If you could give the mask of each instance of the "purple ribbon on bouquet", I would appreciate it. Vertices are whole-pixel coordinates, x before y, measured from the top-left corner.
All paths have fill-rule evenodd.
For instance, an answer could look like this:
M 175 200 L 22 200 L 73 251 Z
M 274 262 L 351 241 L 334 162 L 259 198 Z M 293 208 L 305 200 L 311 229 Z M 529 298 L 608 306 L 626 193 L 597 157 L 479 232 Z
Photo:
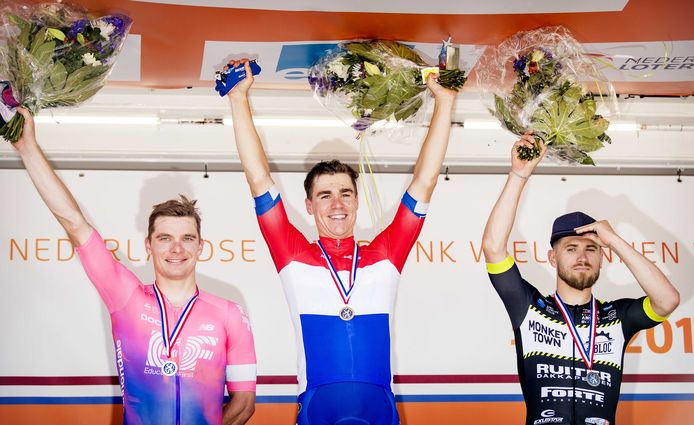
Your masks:
M 16 107 L 20 106 L 20 103 L 14 98 L 12 89 L 10 83 L 7 81 L 0 81 L 0 127 L 4 126 L 8 122 L 9 122 L 16 113 Z

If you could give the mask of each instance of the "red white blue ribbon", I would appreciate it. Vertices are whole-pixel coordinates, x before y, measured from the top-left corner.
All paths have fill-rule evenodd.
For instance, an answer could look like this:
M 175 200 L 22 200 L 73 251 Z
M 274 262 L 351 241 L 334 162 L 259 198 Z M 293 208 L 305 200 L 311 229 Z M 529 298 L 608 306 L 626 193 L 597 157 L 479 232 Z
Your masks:
M 357 240 L 354 241 L 354 248 L 352 260 L 352 266 L 350 272 L 349 288 L 345 287 L 327 252 L 319 239 L 318 245 L 321 250 L 329 270 L 334 283 L 339 292 L 344 304 L 348 304 L 351 293 L 354 288 L 354 284 L 356 279 L 358 256 L 358 252 L 359 250 Z
M 162 329 L 162 335 L 167 358 L 170 358 L 172 349 L 176 342 L 194 305 L 198 298 L 198 292 L 188 301 L 182 313 L 170 334 L 169 333 L 168 318 L 164 301 L 164 299 L 156 283 L 153 286 L 158 305 L 160 310 Z
M 588 349 L 586 349 L 571 316 L 568 311 L 564 303 L 561 299 L 558 293 L 555 293 L 555 300 L 558 307 L 562 314 L 571 334 L 575 344 L 578 348 L 581 356 L 588 369 L 592 369 L 593 365 L 595 350 L 595 343 L 594 345 L 597 325 L 597 307 L 595 298 L 591 293 L 591 303 L 588 343 Z

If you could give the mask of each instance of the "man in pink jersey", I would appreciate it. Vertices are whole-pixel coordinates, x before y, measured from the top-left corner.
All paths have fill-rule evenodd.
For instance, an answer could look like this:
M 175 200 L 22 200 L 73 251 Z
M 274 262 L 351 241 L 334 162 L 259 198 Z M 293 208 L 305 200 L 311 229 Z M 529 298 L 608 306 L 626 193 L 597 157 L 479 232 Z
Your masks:
M 171 200 L 155 206 L 149 220 L 149 227 L 145 245 L 154 266 L 156 283 L 145 286 L 107 250 L 99 233 L 88 223 L 71 194 L 49 165 L 35 138 L 33 118 L 26 110 L 18 108 L 26 120 L 22 136 L 15 145 L 34 184 L 43 200 L 65 230 L 78 253 L 87 275 L 98 291 L 110 314 L 119 379 L 123 396 L 124 424 L 211 424 L 240 425 L 246 423 L 254 412 L 256 379 L 256 362 L 252 335 L 248 318 L 239 305 L 199 290 L 196 283 L 195 266 L 203 247 L 200 232 L 200 218 L 194 203 L 182 196 L 180 200 Z M 224 386 L 232 399 L 224 405 Z
M 398 281 L 408 255 L 421 230 L 430 198 L 437 182 L 448 143 L 455 92 L 443 88 L 430 76 L 427 85 L 435 97 L 435 106 L 429 130 L 414 168 L 413 177 L 391 224 L 368 245 L 358 246 L 353 235 L 358 204 L 356 180 L 358 175 L 351 167 L 336 160 L 319 162 L 311 170 L 305 179 L 306 210 L 315 220 L 319 240 L 313 245 L 289 222 L 281 198 L 270 174 L 268 161 L 253 123 L 247 94 L 253 82 L 249 63 L 244 59 L 246 75 L 229 93 L 237 148 L 255 203 L 257 218 L 281 280 L 295 329 L 298 355 L 299 407 L 298 425 L 336 424 L 345 425 L 397 425 L 399 420 L 391 387 L 392 375 L 390 361 L 390 327 Z

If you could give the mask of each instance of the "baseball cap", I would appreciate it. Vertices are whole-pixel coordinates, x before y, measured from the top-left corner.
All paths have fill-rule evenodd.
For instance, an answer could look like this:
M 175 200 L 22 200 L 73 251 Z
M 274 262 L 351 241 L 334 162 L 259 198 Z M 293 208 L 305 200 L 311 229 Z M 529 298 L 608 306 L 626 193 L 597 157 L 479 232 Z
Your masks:
M 594 223 L 596 220 L 584 213 L 579 211 L 560 216 L 554 221 L 550 241 L 550 245 L 553 245 L 558 239 L 569 236 L 578 236 L 574 229 L 589 224 Z

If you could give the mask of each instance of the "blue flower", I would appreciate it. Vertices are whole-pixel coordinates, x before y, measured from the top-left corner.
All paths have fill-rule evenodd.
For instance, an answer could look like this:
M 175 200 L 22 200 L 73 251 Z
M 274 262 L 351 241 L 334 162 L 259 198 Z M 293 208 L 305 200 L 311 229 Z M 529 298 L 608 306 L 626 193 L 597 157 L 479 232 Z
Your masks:
M 364 131 L 370 127 L 373 123 L 373 119 L 369 116 L 363 116 L 360 118 L 350 126 L 357 131 Z
M 116 28 L 113 33 L 119 38 L 122 38 L 132 22 L 128 16 L 122 15 L 117 14 L 103 17 L 98 20 L 112 25 Z
M 519 58 L 514 60 L 513 66 L 514 70 L 518 73 L 523 73 L 524 70 L 526 65 L 527 59 L 524 55 Z
M 552 54 L 549 50 L 544 48 L 540 48 L 541 51 L 543 51 L 545 59 L 549 60 L 553 59 L 553 55 Z
M 73 40 L 77 38 L 77 35 L 83 32 L 89 23 L 88 19 L 81 19 L 74 22 L 67 33 L 67 38 Z

